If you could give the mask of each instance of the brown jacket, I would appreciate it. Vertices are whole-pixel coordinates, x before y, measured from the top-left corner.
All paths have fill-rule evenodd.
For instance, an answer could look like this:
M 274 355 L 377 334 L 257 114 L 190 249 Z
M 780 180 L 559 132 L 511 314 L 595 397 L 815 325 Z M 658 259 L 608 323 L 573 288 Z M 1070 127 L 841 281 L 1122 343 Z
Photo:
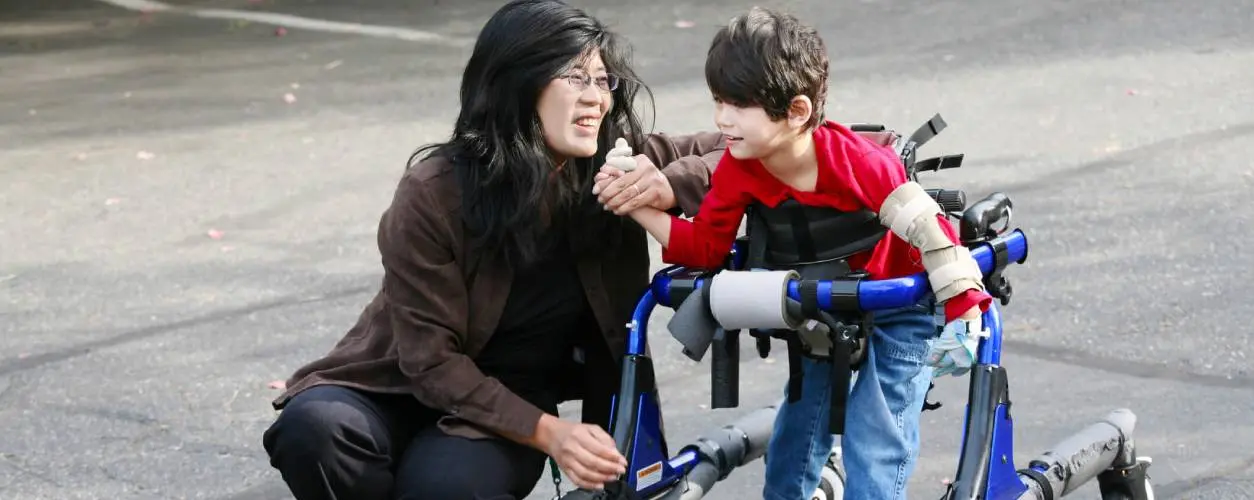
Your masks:
M 411 393 L 423 404 L 448 414 L 438 423 L 445 432 L 468 437 L 486 437 L 495 428 L 520 436 L 531 436 L 542 411 L 480 372 L 473 361 L 496 329 L 511 286 L 513 273 L 502 260 L 469 254 L 459 213 L 461 195 L 449 162 L 430 158 L 409 169 L 400 181 L 391 204 L 381 218 L 377 237 L 385 273 L 381 289 L 354 325 L 326 356 L 298 369 L 288 381 L 288 389 L 272 404 L 280 410 L 294 395 L 315 385 L 334 384 L 385 393 Z M 623 224 L 622 246 L 613 251 L 577 262 L 578 273 L 612 358 L 596 363 L 606 377 L 615 375 L 626 346 L 626 324 L 650 277 L 647 235 L 637 224 Z M 650 135 L 643 145 L 633 145 L 633 150 L 648 156 L 671 182 L 679 208 L 687 215 L 695 214 L 724 146 L 721 133 L 704 133 L 687 136 Z M 612 391 L 610 382 L 597 392 Z

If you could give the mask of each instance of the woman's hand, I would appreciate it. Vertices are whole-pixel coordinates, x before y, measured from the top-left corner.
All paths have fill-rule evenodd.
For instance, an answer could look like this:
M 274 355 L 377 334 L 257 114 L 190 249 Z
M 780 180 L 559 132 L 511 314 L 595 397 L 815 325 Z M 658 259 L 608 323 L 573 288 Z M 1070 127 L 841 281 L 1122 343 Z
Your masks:
M 636 167 L 632 172 L 626 172 L 609 165 L 603 166 L 596 176 L 592 193 L 598 196 L 598 201 L 617 215 L 624 215 L 642 206 L 651 206 L 660 210 L 668 210 L 674 207 L 676 202 L 673 190 L 668 180 L 646 155 L 635 155 Z
M 612 481 L 626 472 L 627 461 L 617 450 L 612 437 L 598 426 L 563 420 L 545 413 L 541 418 L 539 429 L 542 434 L 540 438 L 541 449 L 556 461 L 559 466 L 578 487 L 593 490 L 603 489 L 604 483 Z

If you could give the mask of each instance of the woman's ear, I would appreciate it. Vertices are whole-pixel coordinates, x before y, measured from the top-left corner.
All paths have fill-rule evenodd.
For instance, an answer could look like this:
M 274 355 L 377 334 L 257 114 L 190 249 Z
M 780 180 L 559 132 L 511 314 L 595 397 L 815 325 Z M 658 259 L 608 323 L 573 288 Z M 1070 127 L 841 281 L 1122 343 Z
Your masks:
M 788 118 L 789 126 L 793 128 L 805 128 L 815 111 L 813 107 L 813 103 L 808 96 L 800 95 L 793 97 L 789 104 L 788 111 Z

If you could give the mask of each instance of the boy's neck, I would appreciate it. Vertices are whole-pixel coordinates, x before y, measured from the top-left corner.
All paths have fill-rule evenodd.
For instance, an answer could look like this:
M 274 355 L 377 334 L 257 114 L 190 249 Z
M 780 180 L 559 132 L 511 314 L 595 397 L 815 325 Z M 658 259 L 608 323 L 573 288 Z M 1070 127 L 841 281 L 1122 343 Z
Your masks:
M 813 130 L 806 130 L 784 144 L 770 155 L 759 160 L 768 171 L 781 180 L 787 182 L 798 177 L 804 177 L 806 173 L 817 169 L 817 163 Z

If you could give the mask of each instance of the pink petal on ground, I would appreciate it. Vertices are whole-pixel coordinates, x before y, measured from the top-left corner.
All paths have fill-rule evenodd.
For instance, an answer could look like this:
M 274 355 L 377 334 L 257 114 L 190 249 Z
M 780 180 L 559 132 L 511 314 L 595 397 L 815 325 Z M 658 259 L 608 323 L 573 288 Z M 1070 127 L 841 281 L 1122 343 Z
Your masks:
M 286 93 L 283 97 L 284 101 L 289 104 L 295 103 L 297 99 L 295 95 L 291 93 Z
M 273 381 L 268 384 L 269 389 L 276 389 L 280 390 L 286 388 L 286 382 L 283 380 L 276 380 L 278 381 Z
M 222 231 L 215 229 L 211 229 L 207 231 L 207 235 L 212 239 L 216 240 L 220 240 L 224 235 Z
M 286 28 L 282 27 L 277 27 L 274 32 L 274 36 L 281 37 L 287 34 L 287 32 Z
M 684 20 L 680 20 L 675 22 L 675 27 L 683 29 L 695 27 L 695 23 L 692 21 Z

